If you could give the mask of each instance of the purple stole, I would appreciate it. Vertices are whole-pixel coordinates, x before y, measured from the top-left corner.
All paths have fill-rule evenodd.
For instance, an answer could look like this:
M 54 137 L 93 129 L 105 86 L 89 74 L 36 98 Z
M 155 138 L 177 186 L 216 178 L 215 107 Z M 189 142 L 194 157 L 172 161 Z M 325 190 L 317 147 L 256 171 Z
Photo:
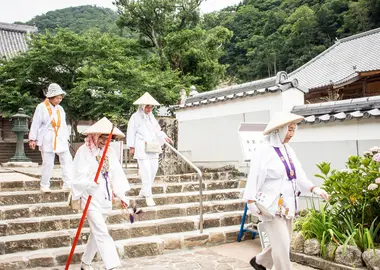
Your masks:
M 288 177 L 288 181 L 296 181 L 296 172 L 294 164 L 287 151 L 285 147 L 286 146 L 284 146 L 290 165 L 290 167 L 282 153 L 279 147 L 273 147 L 279 157 L 284 165 Z M 298 206 L 297 202 L 296 197 L 300 196 L 301 193 L 300 192 L 296 190 L 296 184 L 295 182 L 293 186 L 295 205 L 295 215 L 297 215 L 298 210 Z
M 295 179 L 296 179 L 296 172 L 294 164 L 292 160 L 288 154 L 287 152 L 287 156 L 290 164 L 290 168 L 289 166 L 281 151 L 279 147 L 273 147 L 279 157 L 283 163 L 286 170 L 288 176 L 288 180 L 291 181 Z

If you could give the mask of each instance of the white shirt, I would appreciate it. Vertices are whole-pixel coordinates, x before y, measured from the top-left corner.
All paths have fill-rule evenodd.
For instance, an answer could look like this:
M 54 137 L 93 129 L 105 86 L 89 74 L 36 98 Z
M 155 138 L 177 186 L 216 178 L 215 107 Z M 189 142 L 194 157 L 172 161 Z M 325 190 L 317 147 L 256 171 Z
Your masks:
M 69 151 L 69 147 L 68 143 L 69 139 L 69 133 L 68 128 L 66 122 L 66 115 L 64 109 L 59 105 L 55 106 L 51 105 L 52 114 L 51 118 L 44 102 L 41 102 L 37 107 L 34 114 L 29 134 L 29 140 L 33 140 L 36 141 L 36 145 L 40 147 L 40 151 L 49 152 L 59 153 Z M 57 143 L 56 144 L 56 148 L 54 151 L 54 146 L 55 132 L 51 122 L 53 117 L 58 124 L 57 110 L 61 111 L 60 112 L 61 118 L 61 125 L 58 131 Z
M 255 200 L 255 197 L 258 191 L 265 193 L 271 193 L 282 192 L 285 203 L 289 206 L 289 213 L 295 213 L 295 198 L 296 200 L 298 205 L 298 199 L 294 195 L 294 189 L 303 193 L 311 192 L 310 190 L 313 185 L 308 179 L 293 149 L 287 144 L 280 147 L 281 152 L 289 165 L 290 166 L 287 154 L 284 147 L 286 146 L 289 155 L 293 161 L 295 168 L 297 179 L 292 181 L 288 181 L 288 176 L 284 165 L 273 147 L 267 144 L 262 144 L 256 148 L 252 156 L 248 178 L 243 198 L 247 200 Z M 262 215 L 258 217 L 264 221 L 273 219 L 270 217 Z
M 135 147 L 134 159 L 158 159 L 159 154 L 155 153 L 145 153 L 145 143 L 154 141 L 162 145 L 163 145 L 167 136 L 162 130 L 160 126 L 152 113 L 148 114 L 148 115 L 140 111 L 133 113 L 128 123 L 127 136 L 127 144 L 128 148 Z
M 107 156 L 109 160 L 109 173 L 107 179 L 100 173 L 98 180 L 99 187 L 93 197 L 89 209 L 97 210 L 105 214 L 111 210 L 112 210 L 112 200 L 113 194 L 120 199 L 128 203 L 128 200 L 125 193 L 130 190 L 130 187 L 126 176 L 114 150 L 110 146 L 107 152 Z M 72 184 L 72 192 L 73 200 L 82 199 L 82 208 L 86 204 L 88 197 L 86 189 L 91 182 L 93 182 L 98 168 L 99 163 L 96 159 L 96 155 L 102 156 L 103 151 L 101 149 L 97 149 L 94 156 L 86 145 L 82 145 L 78 150 L 74 158 L 74 176 Z

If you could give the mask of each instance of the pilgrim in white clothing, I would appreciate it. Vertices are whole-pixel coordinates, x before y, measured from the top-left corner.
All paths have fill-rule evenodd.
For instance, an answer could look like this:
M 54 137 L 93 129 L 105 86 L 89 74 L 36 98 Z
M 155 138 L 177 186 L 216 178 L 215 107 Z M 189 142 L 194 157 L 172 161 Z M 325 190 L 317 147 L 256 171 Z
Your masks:
M 246 187 L 244 193 L 244 197 L 248 202 L 248 206 L 251 212 L 259 218 L 263 223 L 263 227 L 269 240 L 270 245 L 255 257 L 253 257 L 250 263 L 256 269 L 271 269 L 274 265 L 276 270 L 290 270 L 291 268 L 289 253 L 292 228 L 292 220 L 298 210 L 298 198 L 301 193 L 313 192 L 325 199 L 329 199 L 327 193 L 323 190 L 313 185 L 308 179 L 294 151 L 288 144 L 289 140 L 293 137 L 297 125 L 304 117 L 287 113 L 279 113 L 274 115 L 264 132 L 265 137 L 263 143 L 256 148 L 251 159 L 250 168 Z M 280 192 L 282 196 L 279 202 L 278 214 L 274 217 L 262 214 L 255 203 L 256 195 L 259 192 L 270 195 Z
M 125 194 L 130 188 L 128 181 L 121 165 L 114 150 L 109 146 L 97 183 L 94 182 L 95 177 L 107 138 L 112 128 L 112 124 L 107 118 L 103 118 L 82 133 L 87 136 L 85 140 L 85 144 L 80 147 L 77 152 L 74 159 L 74 173 L 75 179 L 72 184 L 72 199 L 76 200 L 80 199 L 83 210 L 90 194 L 92 198 L 87 214 L 87 218 L 91 231 L 85 251 L 82 257 L 82 262 L 81 269 L 84 270 L 92 269 L 90 265 L 96 253 L 99 252 L 106 269 L 115 269 L 120 266 L 120 262 L 116 247 L 112 238 L 109 234 L 105 221 L 106 216 L 112 209 L 112 203 L 114 195 L 121 200 L 122 207 L 127 208 L 129 204 L 129 200 Z M 117 137 L 126 137 L 118 128 L 113 129 L 113 135 Z
M 47 99 L 38 105 L 33 116 L 33 118 L 29 134 L 29 147 L 34 150 L 37 145 L 41 153 L 43 163 L 42 166 L 41 181 L 40 185 L 43 192 L 50 192 L 50 179 L 54 166 L 55 155 L 57 154 L 63 171 L 64 190 L 69 190 L 72 179 L 72 158 L 69 149 L 68 140 L 69 142 L 69 133 L 66 121 L 66 115 L 64 109 L 59 104 L 66 93 L 61 88 L 58 84 L 54 83 L 49 85 L 46 95 Z
M 152 197 L 152 185 L 155 179 L 158 168 L 158 160 L 162 145 L 166 142 L 173 143 L 162 130 L 159 124 L 152 113 L 152 107 L 160 104 L 148 93 L 146 93 L 133 103 L 139 106 L 138 111 L 133 114 L 128 122 L 127 137 L 127 146 L 131 154 L 134 154 L 134 158 L 138 161 L 142 183 L 142 188 L 139 195 L 145 197 L 148 206 L 154 206 L 155 203 Z M 148 147 L 152 145 L 156 147 Z

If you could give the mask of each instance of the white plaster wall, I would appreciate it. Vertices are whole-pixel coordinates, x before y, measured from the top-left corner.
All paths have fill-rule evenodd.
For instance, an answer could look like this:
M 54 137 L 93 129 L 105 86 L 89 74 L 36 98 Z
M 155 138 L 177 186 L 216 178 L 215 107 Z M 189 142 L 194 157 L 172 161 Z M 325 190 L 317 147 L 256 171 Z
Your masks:
M 291 141 L 296 142 L 327 141 L 360 140 L 367 140 L 380 139 L 380 118 L 371 118 L 367 119 L 361 118 L 360 119 L 348 120 L 341 122 L 337 121 L 326 123 L 313 124 L 313 125 L 308 124 L 304 124 L 299 126 L 295 137 Z
M 332 168 L 340 170 L 345 168 L 345 163 L 350 155 L 361 155 L 372 146 L 380 146 L 380 127 L 379 119 L 372 118 L 367 119 L 347 120 L 343 122 L 336 121 L 325 124 L 300 125 L 290 144 L 296 152 L 308 177 L 318 185 L 322 184 L 322 180 L 314 177 L 314 174 L 319 173 L 319 169 L 315 166 L 323 161 L 330 162 Z
M 290 89 L 284 92 L 269 93 L 255 96 L 204 105 L 183 109 L 176 112 L 176 117 L 178 121 L 178 149 L 188 157 L 197 165 L 209 167 L 220 167 L 226 165 L 234 165 L 243 171 L 247 170 L 248 164 L 244 163 L 237 130 L 241 122 L 268 123 L 270 116 L 273 112 L 284 111 L 290 111 L 296 105 L 303 104 L 303 92 L 297 89 Z
M 243 114 L 228 115 L 230 116 L 208 118 L 179 122 L 179 130 L 180 130 L 178 147 L 181 152 L 191 152 L 191 159 L 197 165 L 209 167 L 219 167 L 230 164 L 237 165 L 242 158 L 242 153 L 240 149 L 240 144 L 238 138 L 237 130 L 240 123 L 243 122 Z
M 276 110 L 281 111 L 283 107 L 282 102 L 282 92 L 274 92 L 276 93 L 271 93 L 238 99 L 221 102 L 214 103 L 193 107 L 188 108 L 176 111 L 176 117 L 179 122 L 200 119 L 218 117 L 224 117 L 222 116 L 241 114 L 249 112 L 269 110 Z
M 282 111 L 287 112 L 288 112 L 292 111 L 293 107 L 299 105 L 304 105 L 304 92 L 301 91 L 295 88 L 292 88 L 288 90 L 283 92 L 282 93 Z

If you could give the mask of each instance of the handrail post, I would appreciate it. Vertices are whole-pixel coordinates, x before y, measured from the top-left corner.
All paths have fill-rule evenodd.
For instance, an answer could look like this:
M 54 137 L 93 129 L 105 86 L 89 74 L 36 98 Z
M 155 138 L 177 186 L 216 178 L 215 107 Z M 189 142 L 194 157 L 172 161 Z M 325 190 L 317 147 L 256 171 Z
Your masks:
M 199 191 L 200 195 L 199 204 L 200 211 L 198 212 L 200 213 L 199 222 L 200 233 L 203 233 L 203 176 L 201 170 L 197 167 L 189 160 L 176 149 L 171 145 L 169 143 L 165 142 L 166 147 L 167 146 L 187 163 L 197 172 L 199 179 Z
M 199 204 L 200 209 L 199 226 L 201 235 L 203 232 L 203 181 L 202 176 L 199 176 L 198 174 L 199 179 L 199 183 L 200 201 L 199 200 L 200 206 Z

